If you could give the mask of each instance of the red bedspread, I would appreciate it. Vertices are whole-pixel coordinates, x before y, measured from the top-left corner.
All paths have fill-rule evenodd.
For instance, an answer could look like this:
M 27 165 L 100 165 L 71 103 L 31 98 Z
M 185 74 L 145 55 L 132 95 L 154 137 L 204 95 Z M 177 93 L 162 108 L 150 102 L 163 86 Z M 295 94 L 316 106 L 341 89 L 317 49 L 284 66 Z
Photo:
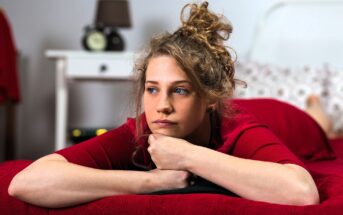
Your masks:
M 336 157 L 337 158 L 333 161 L 331 160 L 321 161 L 309 163 L 307 165 L 311 171 L 315 174 L 315 173 L 320 174 L 318 173 L 326 174 L 339 175 L 343 176 L 343 139 L 335 139 L 337 140 L 332 140 L 331 139 L 330 144 L 334 150 Z
M 37 207 L 23 202 L 8 196 L 7 189 L 9 182 L 16 173 L 32 162 L 30 161 L 21 160 L 8 162 L 0 164 L 0 214 L 73 214 L 71 215 L 80 214 L 279 214 L 342 214 L 343 208 L 343 139 L 331 141 L 331 144 L 337 157 L 336 160 L 326 161 L 318 161 L 308 164 L 310 170 L 314 177 L 320 193 L 321 203 L 317 205 L 309 206 L 291 206 L 272 204 L 253 201 L 240 198 L 216 194 L 183 194 L 161 195 L 132 195 L 114 196 L 102 199 L 79 206 L 61 209 L 49 209 Z

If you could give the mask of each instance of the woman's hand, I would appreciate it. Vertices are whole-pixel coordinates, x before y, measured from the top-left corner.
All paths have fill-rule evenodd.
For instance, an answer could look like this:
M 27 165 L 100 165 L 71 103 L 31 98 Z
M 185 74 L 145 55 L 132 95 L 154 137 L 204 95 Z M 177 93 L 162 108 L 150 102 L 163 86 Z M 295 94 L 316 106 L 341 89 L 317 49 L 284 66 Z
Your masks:
M 183 188 L 188 186 L 188 179 L 190 175 L 190 173 L 186 171 L 178 170 L 163 170 L 155 169 L 148 172 L 151 173 L 152 177 L 152 183 L 154 188 L 152 192 L 156 191 L 165 190 L 178 189 Z
M 185 167 L 184 162 L 188 153 L 191 152 L 193 145 L 185 140 L 177 138 L 162 135 L 158 134 L 151 134 L 148 140 L 149 144 L 148 151 L 150 154 L 153 161 L 158 169 L 169 170 L 186 170 Z

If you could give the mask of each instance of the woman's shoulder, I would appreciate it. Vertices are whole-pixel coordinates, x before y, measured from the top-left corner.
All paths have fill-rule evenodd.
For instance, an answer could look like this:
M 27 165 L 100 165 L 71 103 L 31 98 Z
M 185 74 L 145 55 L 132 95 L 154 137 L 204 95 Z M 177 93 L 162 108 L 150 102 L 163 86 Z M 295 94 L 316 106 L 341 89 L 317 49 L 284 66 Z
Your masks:
M 234 100 L 229 103 L 226 104 L 231 106 L 230 109 L 230 113 L 226 115 L 221 115 L 217 118 L 219 119 L 217 125 L 221 131 L 223 137 L 224 136 L 237 132 L 239 133 L 244 130 L 248 128 L 259 126 L 265 126 L 258 118 L 255 114 L 250 111 L 242 105 L 241 105 Z
M 126 123 L 124 125 L 129 129 L 132 134 L 137 135 L 137 118 L 132 117 L 128 117 Z M 138 123 L 140 123 L 142 129 L 144 134 L 149 133 L 151 133 L 147 123 L 145 113 L 143 113 L 139 115 L 139 119 Z
M 261 123 L 255 115 L 251 113 L 242 107 L 231 102 L 228 104 L 231 105 L 229 114 L 215 114 L 215 124 L 214 122 L 215 128 L 214 130 L 215 134 L 215 148 L 220 151 L 224 152 L 228 152 L 231 147 L 235 144 L 240 137 L 246 130 L 251 129 L 255 127 L 267 127 L 265 124 Z

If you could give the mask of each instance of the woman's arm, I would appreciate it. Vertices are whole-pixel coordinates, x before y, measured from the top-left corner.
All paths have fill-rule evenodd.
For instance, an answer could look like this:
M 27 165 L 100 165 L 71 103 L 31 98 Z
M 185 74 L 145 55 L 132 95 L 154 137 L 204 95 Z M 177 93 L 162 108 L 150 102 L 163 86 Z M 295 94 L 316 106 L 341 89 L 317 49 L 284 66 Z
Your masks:
M 319 197 L 317 189 L 313 180 L 309 173 L 301 167 L 293 164 L 280 164 L 276 163 L 244 159 L 228 155 L 202 147 L 193 145 L 192 153 L 186 153 L 184 161 L 184 169 L 202 177 L 232 191 L 240 196 L 248 199 L 273 203 L 293 205 L 307 205 L 319 203 Z
M 139 171 L 109 170 L 102 170 L 85 167 L 70 163 L 62 156 L 57 154 L 51 154 L 36 161 L 15 176 L 11 182 L 8 189 L 9 195 L 38 206 L 56 208 L 69 206 L 87 202 L 112 195 L 136 193 L 144 193 L 162 190 L 181 188 L 187 186 L 187 182 L 188 173 L 185 171 L 163 170 L 155 170 L 147 172 Z
M 203 147 L 191 144 L 184 140 L 160 135 L 151 135 L 149 138 L 149 146 L 148 150 L 158 169 L 173 169 L 186 170 L 202 177 L 231 191 L 242 197 L 253 200 L 292 205 L 302 205 L 315 204 L 319 202 L 319 197 L 317 189 L 311 176 L 306 170 L 299 166 L 291 164 L 283 164 L 268 162 L 239 158 L 219 152 Z

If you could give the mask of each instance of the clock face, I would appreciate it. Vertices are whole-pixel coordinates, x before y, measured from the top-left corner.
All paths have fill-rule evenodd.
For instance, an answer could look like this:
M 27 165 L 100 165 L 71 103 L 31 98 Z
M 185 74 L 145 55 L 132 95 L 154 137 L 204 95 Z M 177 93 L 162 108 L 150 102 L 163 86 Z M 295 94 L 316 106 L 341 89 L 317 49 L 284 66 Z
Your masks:
M 105 50 L 107 43 L 106 38 L 104 34 L 98 31 L 91 31 L 87 36 L 86 42 L 88 46 L 91 50 L 97 51 L 101 51 Z

